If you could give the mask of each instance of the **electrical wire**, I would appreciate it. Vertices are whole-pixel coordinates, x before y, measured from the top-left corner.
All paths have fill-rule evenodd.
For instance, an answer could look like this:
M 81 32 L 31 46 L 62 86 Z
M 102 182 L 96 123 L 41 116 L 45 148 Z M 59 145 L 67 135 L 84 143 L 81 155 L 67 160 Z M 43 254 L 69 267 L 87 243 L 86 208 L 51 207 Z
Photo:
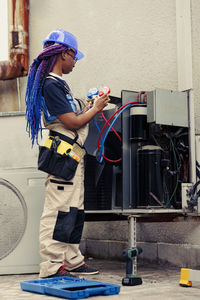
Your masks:
M 180 165 L 179 167 L 176 154 L 176 150 L 173 142 L 171 137 L 167 134 L 166 136 L 169 138 L 170 142 L 170 148 L 172 145 L 172 150 L 173 152 L 176 165 L 177 168 L 176 175 L 177 176 L 176 183 L 174 190 L 170 198 L 166 204 L 166 207 L 170 207 L 169 206 L 173 198 L 178 187 L 179 174 L 178 173 L 180 169 Z M 178 154 L 179 160 L 180 162 L 180 158 Z

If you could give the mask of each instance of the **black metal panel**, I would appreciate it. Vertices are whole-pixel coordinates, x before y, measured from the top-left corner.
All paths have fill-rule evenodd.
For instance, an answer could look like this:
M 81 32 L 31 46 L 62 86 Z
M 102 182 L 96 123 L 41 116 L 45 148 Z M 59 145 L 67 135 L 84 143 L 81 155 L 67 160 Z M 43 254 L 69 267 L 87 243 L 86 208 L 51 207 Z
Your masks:
M 107 163 L 100 165 L 97 161 L 95 157 L 91 155 L 86 155 L 85 158 L 85 192 L 84 196 L 85 200 L 85 210 L 106 210 L 111 209 L 112 203 L 112 181 L 113 167 L 111 164 Z
M 133 202 L 137 203 L 132 198 L 132 188 L 134 188 L 133 183 L 136 182 L 136 179 L 131 177 L 131 160 L 132 162 L 131 153 L 130 131 L 130 110 L 128 109 L 123 112 L 122 117 L 122 127 L 123 149 L 123 154 L 122 171 L 123 177 L 122 175 L 123 205 L 123 209 L 126 209 L 134 207 Z M 137 101 L 138 93 L 139 92 L 130 91 L 126 90 L 122 90 L 121 95 L 122 101 L 122 105 L 126 104 L 133 101 Z

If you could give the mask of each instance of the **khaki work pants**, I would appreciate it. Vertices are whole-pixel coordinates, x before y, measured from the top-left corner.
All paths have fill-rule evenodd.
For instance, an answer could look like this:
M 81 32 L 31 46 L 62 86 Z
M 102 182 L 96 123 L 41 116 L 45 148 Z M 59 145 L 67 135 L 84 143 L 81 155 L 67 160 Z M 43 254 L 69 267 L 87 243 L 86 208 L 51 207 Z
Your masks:
M 47 277 L 56 273 L 61 265 L 67 265 L 66 270 L 71 270 L 82 265 L 84 262 L 84 258 L 80 252 L 79 245 L 83 229 L 84 215 L 84 163 L 82 158 L 79 164 L 75 175 L 73 179 L 69 181 L 57 178 L 49 174 L 46 181 L 46 194 L 44 208 L 40 223 L 40 253 L 42 260 L 40 267 L 40 277 Z

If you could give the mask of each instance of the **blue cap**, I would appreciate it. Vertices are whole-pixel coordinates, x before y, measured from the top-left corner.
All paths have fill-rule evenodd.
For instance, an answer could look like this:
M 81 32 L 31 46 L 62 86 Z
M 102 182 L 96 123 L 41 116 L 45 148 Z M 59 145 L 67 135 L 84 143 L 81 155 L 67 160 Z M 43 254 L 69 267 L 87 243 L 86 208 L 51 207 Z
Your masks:
M 50 33 L 49 34 L 43 42 L 43 46 L 44 45 L 48 42 L 53 42 L 65 45 L 66 46 L 72 48 L 76 51 L 76 56 L 78 60 L 79 60 L 84 57 L 83 53 L 81 53 L 78 49 L 78 43 L 76 37 L 72 34 L 71 33 L 61 29 L 56 29 L 58 30 L 55 30 Z

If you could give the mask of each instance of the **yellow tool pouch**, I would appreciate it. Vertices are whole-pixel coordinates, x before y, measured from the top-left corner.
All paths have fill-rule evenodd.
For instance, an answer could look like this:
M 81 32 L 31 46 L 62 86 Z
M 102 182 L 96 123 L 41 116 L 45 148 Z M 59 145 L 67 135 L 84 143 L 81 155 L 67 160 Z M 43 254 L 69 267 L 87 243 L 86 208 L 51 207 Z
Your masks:
M 46 140 L 43 146 L 39 146 L 38 169 L 47 173 L 63 179 L 68 180 L 72 179 L 74 176 L 79 162 L 86 152 L 85 149 L 75 142 L 77 141 L 78 135 L 73 140 L 61 134 L 54 131 L 50 131 L 50 134 Z
M 55 137 L 49 136 L 45 141 L 44 145 L 42 145 L 48 148 L 52 148 L 53 147 L 53 143 L 60 143 L 57 146 L 57 151 L 56 149 L 57 153 L 58 153 L 62 155 L 64 154 L 68 155 L 71 150 L 72 150 L 73 146 L 74 145 L 68 144 L 70 143 L 63 141 L 65 140 L 57 139 L 57 137 Z

